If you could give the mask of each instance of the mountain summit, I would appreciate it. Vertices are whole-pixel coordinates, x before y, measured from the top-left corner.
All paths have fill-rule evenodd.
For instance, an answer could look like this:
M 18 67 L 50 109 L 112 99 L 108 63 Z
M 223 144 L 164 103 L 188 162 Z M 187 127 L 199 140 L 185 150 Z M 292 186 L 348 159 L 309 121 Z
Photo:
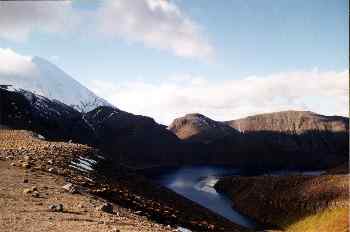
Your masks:
M 0 84 L 12 85 L 13 89 L 23 89 L 48 98 L 52 100 L 57 100 L 71 106 L 80 111 L 87 112 L 99 106 L 105 106 L 103 105 L 112 106 L 107 101 L 99 97 L 92 92 L 55 65 L 45 59 L 38 57 L 32 57 L 31 62 L 33 68 L 25 72 L 0 74 Z
M 191 113 L 193 114 L 188 114 L 183 117 L 177 118 L 169 125 L 168 129 L 178 136 L 179 138 L 184 140 L 201 141 L 209 142 L 213 140 L 237 133 L 237 131 L 226 124 L 222 122 L 215 121 L 201 114 L 197 113 Z

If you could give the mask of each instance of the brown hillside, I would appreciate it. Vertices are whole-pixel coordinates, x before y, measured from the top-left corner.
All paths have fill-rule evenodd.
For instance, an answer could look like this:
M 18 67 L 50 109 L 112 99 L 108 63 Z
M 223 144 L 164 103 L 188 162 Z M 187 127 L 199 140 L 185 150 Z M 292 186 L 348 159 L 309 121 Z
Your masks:
M 349 128 L 349 123 L 348 119 L 344 117 L 334 116 L 327 116 L 321 115 L 308 111 L 282 111 L 284 112 L 279 112 L 255 115 L 240 119 L 229 121 L 226 123 L 235 129 L 246 132 L 257 131 L 262 131 L 281 132 L 295 134 L 300 134 L 304 133 L 308 131 L 314 131 L 347 132 Z
M 349 227 L 348 221 L 349 213 L 349 175 L 326 175 L 322 176 L 269 176 L 247 177 L 226 177 L 222 179 L 216 184 L 215 188 L 228 194 L 235 208 L 263 223 L 275 225 L 283 229 L 292 228 L 298 226 L 298 231 L 303 231 L 301 225 L 309 227 L 311 222 L 318 226 L 318 231 L 348 231 Z M 328 221 L 323 221 L 324 214 L 329 216 Z
M 188 114 L 184 116 L 176 119 L 169 125 L 168 129 L 178 136 L 180 139 L 187 140 L 207 142 L 227 136 L 235 133 L 235 130 L 231 128 L 225 124 L 221 122 L 215 121 L 203 115 L 196 113 L 192 114 Z

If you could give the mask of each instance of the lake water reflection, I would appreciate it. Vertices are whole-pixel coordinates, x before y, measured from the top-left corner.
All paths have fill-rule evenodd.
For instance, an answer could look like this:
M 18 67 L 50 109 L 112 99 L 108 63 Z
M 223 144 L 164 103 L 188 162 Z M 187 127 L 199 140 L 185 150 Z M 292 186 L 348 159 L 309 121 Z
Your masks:
M 230 220 L 235 223 L 250 228 L 255 228 L 256 224 L 247 217 L 240 214 L 231 207 L 232 203 L 226 196 L 215 191 L 214 186 L 220 176 L 231 175 L 237 175 L 239 170 L 227 167 L 199 166 L 192 166 L 190 167 L 184 167 L 163 172 L 160 175 L 153 179 L 162 185 L 203 206 Z

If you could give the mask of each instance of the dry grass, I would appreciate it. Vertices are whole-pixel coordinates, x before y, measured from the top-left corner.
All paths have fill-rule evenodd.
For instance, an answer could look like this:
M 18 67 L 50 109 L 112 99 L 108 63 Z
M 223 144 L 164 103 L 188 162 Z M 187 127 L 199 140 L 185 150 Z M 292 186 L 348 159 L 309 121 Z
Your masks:
M 295 232 L 301 232 L 299 231 L 306 232 L 349 232 L 349 208 L 336 208 L 334 209 L 327 209 L 321 212 L 303 218 L 296 222 L 289 225 L 285 228 L 286 231 Z

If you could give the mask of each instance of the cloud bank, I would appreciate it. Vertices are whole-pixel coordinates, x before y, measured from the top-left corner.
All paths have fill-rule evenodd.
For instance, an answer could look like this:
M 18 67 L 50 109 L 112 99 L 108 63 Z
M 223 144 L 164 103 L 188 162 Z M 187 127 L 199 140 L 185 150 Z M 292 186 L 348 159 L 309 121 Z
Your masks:
M 286 110 L 308 110 L 327 115 L 348 115 L 349 108 L 348 71 L 338 72 L 321 72 L 317 70 L 310 71 L 283 73 L 264 76 L 253 76 L 237 80 L 210 81 L 206 78 L 187 75 L 172 77 L 157 84 L 140 81 L 127 82 L 119 84 L 110 83 L 97 80 L 90 83 L 89 87 L 99 95 L 118 107 L 129 112 L 151 116 L 160 123 L 169 124 L 174 118 L 182 116 L 187 113 L 198 112 L 217 120 L 229 120 L 255 114 Z
M 32 76 L 36 74 L 38 70 L 37 69 L 36 65 L 32 62 L 32 57 L 28 56 L 21 55 L 17 53 L 10 49 L 6 49 L 0 48 L 0 76 L 15 75 L 19 75 Z
M 19 42 L 24 41 L 35 31 L 42 31 L 50 33 L 63 34 L 68 31 L 78 30 L 81 31 L 87 30 L 88 34 L 92 33 L 98 36 L 102 33 L 108 37 L 114 39 L 122 39 L 128 42 L 135 43 L 141 43 L 148 47 L 170 52 L 177 56 L 205 60 L 211 59 L 213 53 L 213 49 L 202 31 L 201 27 L 187 15 L 173 2 L 162 0 L 106 0 L 101 2 L 98 8 L 93 12 L 88 13 L 72 7 L 72 2 L 68 1 L 47 1 L 14 2 L 12 1 L 0 2 L 0 38 Z
M 32 32 L 37 31 L 43 31 L 53 33 L 64 32 L 77 26 L 80 19 L 78 14 L 73 11 L 72 4 L 70 1 L 50 1 L 46 2 L 40 1 L 0 1 L 0 38 L 20 42 L 26 41 Z
M 126 0 L 124 1 L 110 1 L 103 6 L 99 11 L 101 28 L 102 32 L 110 36 L 120 37 L 128 41 L 144 43 L 146 46 L 159 49 L 172 51 L 175 55 L 183 57 L 190 57 L 204 59 L 211 57 L 213 50 L 209 43 L 202 35 L 200 27 L 175 5 L 169 1 L 161 0 Z

